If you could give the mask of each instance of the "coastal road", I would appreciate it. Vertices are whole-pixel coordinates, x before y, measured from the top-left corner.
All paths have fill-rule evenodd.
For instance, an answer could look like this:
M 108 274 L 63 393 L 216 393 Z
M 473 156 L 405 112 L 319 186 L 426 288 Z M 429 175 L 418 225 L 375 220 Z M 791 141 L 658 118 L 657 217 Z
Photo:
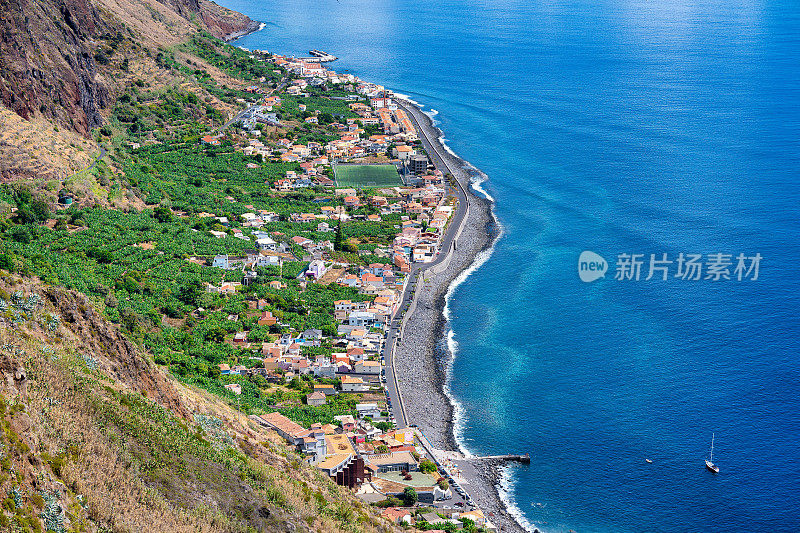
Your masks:
M 411 263 L 411 270 L 401 298 L 401 303 L 396 317 L 392 322 L 386 339 L 384 351 L 387 395 L 397 427 L 404 428 L 408 426 L 409 422 L 398 385 L 394 364 L 394 353 L 396 345 L 402 338 L 403 311 L 408 309 L 416 293 L 418 280 L 424 280 L 424 272 L 446 261 L 457 245 L 456 237 L 465 219 L 469 205 L 470 199 L 466 188 L 469 184 L 469 175 L 463 168 L 452 168 L 448 162 L 438 138 L 438 133 L 418 107 L 395 99 L 398 106 L 406 111 L 420 135 L 420 139 L 436 169 L 453 176 L 457 185 L 455 191 L 458 202 L 457 207 L 440 242 L 439 253 L 433 261 L 426 263 Z

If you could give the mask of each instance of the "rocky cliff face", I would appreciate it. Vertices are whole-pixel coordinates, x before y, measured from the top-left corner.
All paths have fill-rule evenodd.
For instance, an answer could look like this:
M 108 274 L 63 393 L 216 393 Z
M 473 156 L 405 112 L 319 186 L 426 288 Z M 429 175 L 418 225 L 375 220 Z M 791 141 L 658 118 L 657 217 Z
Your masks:
M 137 26 L 148 25 L 163 25 L 171 32 L 187 33 L 195 30 L 194 20 L 200 22 L 214 35 L 223 38 L 228 34 L 246 32 L 255 25 L 250 19 L 206 0 L 128 0 L 122 2 L 115 0 L 3 0 L 0 4 L 0 103 L 27 119 L 37 116 L 45 117 L 68 129 L 87 136 L 91 129 L 103 123 L 105 114 L 115 100 L 115 88 L 108 80 L 113 80 L 116 66 L 108 63 L 108 54 L 121 45 L 155 49 L 166 44 L 147 39 L 148 32 Z M 148 19 L 118 16 L 126 11 L 150 12 Z
M 8 0 L 2 4 L 0 20 L 0 101 L 25 119 L 38 114 L 52 118 L 70 129 L 85 134 L 92 128 L 102 123 L 101 110 L 111 102 L 107 87 L 98 81 L 92 40 L 100 34 L 116 30 L 112 21 L 106 20 L 98 9 L 87 0 Z
M 188 18 L 193 13 L 198 13 L 200 10 L 199 0 L 157 0 L 161 3 L 169 7 L 184 17 Z
M 229 40 L 258 29 L 259 23 L 242 14 L 220 6 L 209 0 L 199 0 L 200 14 L 202 21 L 212 35 L 225 40 Z

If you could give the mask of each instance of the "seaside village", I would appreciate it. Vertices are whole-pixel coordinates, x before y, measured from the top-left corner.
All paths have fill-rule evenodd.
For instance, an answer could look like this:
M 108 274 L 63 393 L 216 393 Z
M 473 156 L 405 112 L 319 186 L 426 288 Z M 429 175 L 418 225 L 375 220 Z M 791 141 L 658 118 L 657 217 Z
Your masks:
M 457 205 L 450 178 L 432 166 L 412 121 L 384 87 L 327 69 L 322 63 L 252 52 L 256 58 L 263 56 L 290 73 L 281 92 L 257 85 L 246 88 L 260 99 L 239 114 L 232 126 L 217 134 L 203 136 L 201 143 L 211 146 L 229 145 L 258 160 L 286 163 L 289 169 L 270 183 L 271 193 L 278 196 L 314 190 L 313 210 L 282 213 L 242 206 L 240 215 L 198 214 L 215 220 L 212 234 L 221 239 L 234 237 L 252 245 L 239 253 L 187 259 L 220 271 L 219 282 L 205 284 L 205 291 L 225 298 L 246 294 L 247 311 L 227 316 L 233 333 L 217 339 L 236 348 L 236 356 L 217 366 L 227 394 L 240 397 L 249 381 L 255 380 L 276 399 L 273 412 L 249 415 L 253 422 L 273 430 L 312 465 L 368 503 L 382 507 L 386 520 L 430 530 L 497 531 L 491 516 L 484 516 L 460 484 L 461 472 L 451 463 L 437 461 L 423 435 L 414 426 L 397 429 L 386 387 L 386 335 L 402 321 L 401 300 L 419 265 L 436 260 L 441 240 Z M 285 319 L 288 300 L 311 294 L 320 295 L 311 313 L 328 315 L 318 326 L 299 330 Z M 321 101 L 307 93 L 325 87 L 341 87 L 332 98 L 347 105 L 351 118 L 343 118 L 311 103 Z M 284 131 L 299 124 L 308 132 L 325 132 L 304 140 L 284 136 Z M 259 295 L 245 289 L 258 285 Z M 202 319 L 205 310 L 201 308 L 194 313 Z

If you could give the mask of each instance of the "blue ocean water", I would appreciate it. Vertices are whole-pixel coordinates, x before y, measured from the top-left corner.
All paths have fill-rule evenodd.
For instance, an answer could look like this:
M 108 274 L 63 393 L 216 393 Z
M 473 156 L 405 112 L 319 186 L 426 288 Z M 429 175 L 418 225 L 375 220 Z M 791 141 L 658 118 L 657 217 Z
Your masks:
M 456 290 L 449 304 L 457 353 L 452 370 L 451 392 L 464 409 L 459 438 L 471 453 L 531 452 L 532 465 L 511 469 L 509 495 L 527 521 L 546 531 L 800 531 L 800 267 L 800 3 L 793 0 L 575 0 L 397 2 L 353 0 L 286 1 L 222 0 L 223 4 L 267 23 L 265 29 L 238 41 L 241 46 L 302 55 L 316 47 L 341 57 L 332 67 L 381 83 L 434 109 L 453 150 L 489 175 L 485 187 L 496 200 L 496 213 L 505 230 L 491 258 Z M 758 281 L 615 280 L 612 274 L 589 285 L 578 280 L 577 259 L 582 250 L 594 250 L 613 264 L 618 254 L 730 253 L 763 256 Z M 715 460 L 722 470 L 717 476 L 702 468 L 713 431 L 716 435 Z

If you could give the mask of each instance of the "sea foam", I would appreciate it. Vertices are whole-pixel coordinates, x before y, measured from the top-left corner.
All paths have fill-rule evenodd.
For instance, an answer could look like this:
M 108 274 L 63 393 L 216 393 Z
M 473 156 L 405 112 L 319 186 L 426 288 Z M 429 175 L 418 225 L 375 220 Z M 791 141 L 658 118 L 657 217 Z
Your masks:
M 501 476 L 497 487 L 498 493 L 508 512 L 523 528 L 530 532 L 536 530 L 543 531 L 530 522 L 518 506 L 512 495 L 515 487 L 516 483 L 512 474 L 512 467 L 509 465 L 504 465 L 500 467 Z
M 450 284 L 445 295 L 442 314 L 447 324 L 446 343 L 450 356 L 447 361 L 443 391 L 453 408 L 453 436 L 460 452 L 467 457 L 474 457 L 473 453 L 468 449 L 464 440 L 465 418 L 465 410 L 463 404 L 452 394 L 452 369 L 458 349 L 458 343 L 451 325 L 452 312 L 450 306 L 450 302 L 457 288 L 485 263 L 493 254 L 496 242 L 500 239 L 504 232 L 503 226 L 492 209 L 489 209 L 497 231 L 490 246 L 480 252 L 469 266 L 457 275 Z M 439 132 L 438 140 L 444 149 L 463 163 L 463 167 L 471 172 L 470 188 L 488 201 L 494 203 L 494 199 L 483 186 L 490 178 L 471 164 L 463 160 L 448 146 L 442 129 L 438 127 L 439 121 L 435 118 L 439 113 L 436 109 L 424 110 L 424 105 L 413 101 L 407 95 L 395 94 L 399 97 L 411 102 L 422 110 L 430 118 L 433 125 Z M 501 500 L 512 517 L 525 529 L 532 532 L 535 528 L 522 513 L 513 497 L 514 480 L 509 467 L 505 466 L 500 469 L 501 477 L 497 489 Z

